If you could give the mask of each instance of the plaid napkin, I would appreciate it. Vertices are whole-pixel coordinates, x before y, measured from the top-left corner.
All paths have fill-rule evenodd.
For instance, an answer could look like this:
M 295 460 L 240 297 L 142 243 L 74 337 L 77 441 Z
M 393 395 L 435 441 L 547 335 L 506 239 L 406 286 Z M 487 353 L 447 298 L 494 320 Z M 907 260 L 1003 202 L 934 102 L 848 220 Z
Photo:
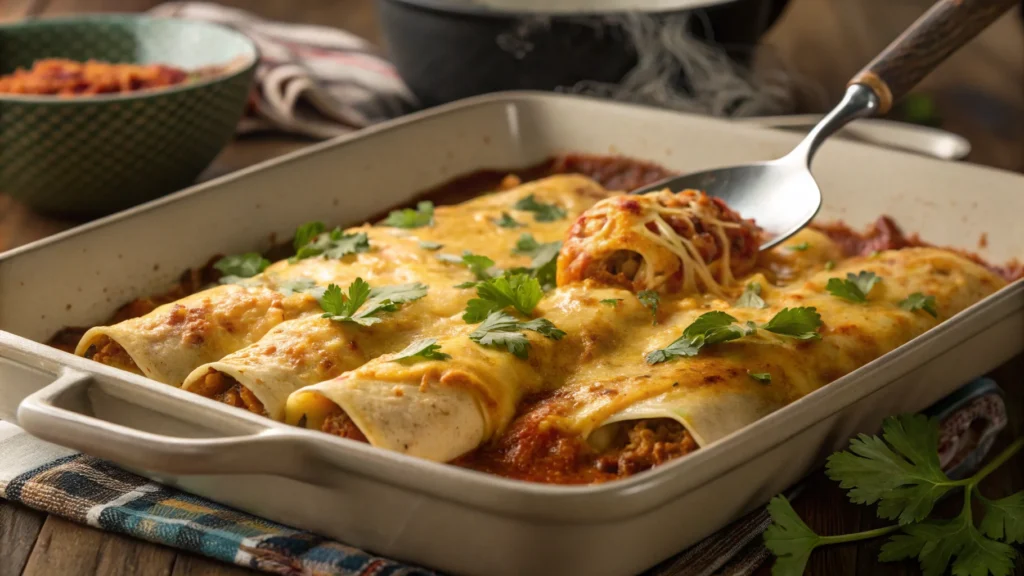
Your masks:
M 0 497 L 89 525 L 274 574 L 313 576 L 426 576 L 435 572 L 385 559 L 304 531 L 277 524 L 156 483 L 120 469 L 111 464 L 34 438 L 12 425 L 0 421 Z M 992 380 L 982 378 L 967 385 L 926 411 L 941 420 L 940 461 L 951 478 L 964 477 L 977 467 L 990 448 L 997 433 L 1006 426 L 1007 418 L 1001 390 Z M 769 558 L 759 536 L 771 521 L 763 508 L 740 519 L 686 551 L 649 571 L 646 576 L 748 576 Z M 787 494 L 795 498 L 800 487 Z
M 152 9 L 151 14 L 164 17 L 175 17 L 213 22 L 233 28 L 245 34 L 255 42 L 260 53 L 260 61 L 256 73 L 256 84 L 250 109 L 237 130 L 242 133 L 272 130 L 298 134 L 316 138 L 329 138 L 399 116 L 416 108 L 416 101 L 391 64 L 366 40 L 342 30 L 319 26 L 287 24 L 264 20 L 246 11 L 209 3 L 193 2 L 171 2 Z

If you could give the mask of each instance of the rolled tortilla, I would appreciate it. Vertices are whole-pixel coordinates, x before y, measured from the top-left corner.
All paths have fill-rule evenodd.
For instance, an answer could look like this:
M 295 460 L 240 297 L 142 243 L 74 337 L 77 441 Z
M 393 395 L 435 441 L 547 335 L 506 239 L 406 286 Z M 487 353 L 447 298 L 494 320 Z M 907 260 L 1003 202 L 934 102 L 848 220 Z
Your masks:
M 482 346 L 472 341 L 464 334 L 439 341 L 441 351 L 452 356 L 446 360 L 392 361 L 389 356 L 380 357 L 355 370 L 333 379 L 300 389 L 287 398 L 286 422 L 312 429 L 329 431 L 338 417 L 349 419 L 368 442 L 374 446 L 436 461 L 448 461 L 475 448 L 502 431 L 513 417 L 517 404 L 525 393 L 542 389 L 545 375 L 537 370 L 538 365 L 550 362 L 554 349 L 552 341 L 531 332 L 530 360 L 523 360 L 505 351 Z
M 255 342 L 276 325 L 319 309 L 316 299 L 307 294 L 284 295 L 266 288 L 235 285 L 220 285 L 157 308 L 146 315 L 109 326 L 94 327 L 86 332 L 76 348 L 76 353 L 116 367 L 132 371 L 163 383 L 179 386 L 192 370 L 201 365 L 218 359 Z
M 882 252 L 878 257 L 849 259 L 834 270 L 817 273 L 806 281 L 762 294 L 769 307 L 762 310 L 735 308 L 726 310 L 742 323 L 751 320 L 761 325 L 785 307 L 814 306 L 822 317 L 821 340 L 802 341 L 760 330 L 752 336 L 702 349 L 696 357 L 676 359 L 651 366 L 645 375 L 634 371 L 595 382 L 577 378 L 565 389 L 566 416 L 560 422 L 573 432 L 587 437 L 601 428 L 636 420 L 666 418 L 682 423 L 701 447 L 710 444 L 894 349 L 999 289 L 1006 283 L 990 271 L 954 253 L 930 248 L 916 248 Z M 883 279 L 869 292 L 867 303 L 855 303 L 840 299 L 824 290 L 828 279 L 862 271 L 874 272 Z M 642 350 L 627 350 L 622 353 L 639 355 L 668 345 L 704 309 L 679 315 L 659 333 L 650 333 L 649 339 L 637 334 Z M 936 297 L 937 318 L 922 310 L 904 310 L 899 304 L 914 292 Z M 754 379 L 751 374 L 770 374 L 770 382 Z M 609 432 L 603 429 L 594 436 L 597 445 Z

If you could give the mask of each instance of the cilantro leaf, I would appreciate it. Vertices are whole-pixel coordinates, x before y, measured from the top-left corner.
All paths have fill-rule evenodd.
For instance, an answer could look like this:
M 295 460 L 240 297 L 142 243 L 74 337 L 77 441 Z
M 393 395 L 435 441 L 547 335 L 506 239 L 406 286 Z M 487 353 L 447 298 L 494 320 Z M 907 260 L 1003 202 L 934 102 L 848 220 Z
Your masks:
M 463 316 L 463 320 L 469 323 L 481 322 L 493 312 L 498 311 L 511 307 L 520 313 L 529 316 L 544 295 L 538 280 L 525 274 L 513 274 L 490 279 L 477 283 L 476 288 L 478 297 L 470 300 Z
M 459 264 L 467 266 L 477 279 L 481 281 L 491 279 L 494 275 L 492 268 L 496 265 L 493 260 L 485 256 L 473 254 L 465 250 L 461 257 L 447 254 L 441 254 L 437 257 L 444 262 L 455 264 Z
M 493 220 L 496 225 L 503 228 L 516 228 L 523 227 L 524 225 L 515 220 L 513 217 L 506 212 L 502 212 L 501 217 Z
M 862 271 L 857 274 L 848 273 L 846 279 L 830 278 L 826 285 L 826 290 L 833 295 L 854 302 L 866 302 L 867 296 L 876 283 L 882 279 L 872 272 Z
M 771 374 L 767 372 L 760 373 L 756 373 L 748 371 L 747 374 L 753 379 L 761 383 L 771 383 Z
M 528 359 L 529 341 L 522 331 L 527 330 L 535 331 L 548 338 L 558 340 L 565 336 L 565 332 L 560 330 L 548 320 L 542 318 L 526 322 L 522 322 L 504 311 L 496 311 L 489 314 L 485 320 L 469 335 L 470 339 L 484 346 L 504 348 L 520 359 Z
M 970 514 L 963 514 L 951 520 L 934 520 L 903 526 L 903 533 L 892 536 L 882 547 L 879 558 L 883 562 L 914 558 L 918 559 L 925 576 L 943 576 L 952 561 L 952 575 L 957 576 L 1009 576 L 1013 570 L 1014 550 L 1010 545 L 987 538 L 973 525 Z
M 384 226 L 409 229 L 434 225 L 434 204 L 430 201 L 422 201 L 417 204 L 416 210 L 409 208 L 391 211 L 384 222 Z
M 919 292 L 916 292 L 911 294 L 905 299 L 898 304 L 903 309 L 909 311 L 922 310 L 934 317 L 937 317 L 936 300 L 933 295 L 925 295 Z
M 802 243 L 790 246 L 789 245 L 789 250 L 794 251 L 806 251 L 810 246 L 808 242 L 802 242 Z
M 448 354 L 440 352 L 441 347 L 434 338 L 428 338 L 415 341 L 392 357 L 390 361 L 396 362 L 420 358 L 430 360 L 446 360 L 452 357 Z
M 828 477 L 840 483 L 840 487 L 848 489 L 851 502 L 859 504 L 879 503 L 878 517 L 897 520 L 901 526 L 926 519 L 939 498 L 955 486 L 942 471 L 938 457 L 938 422 L 921 415 L 905 415 L 884 420 L 882 438 L 862 434 L 850 441 L 850 450 L 831 455 L 827 460 L 826 471 Z
M 835 267 L 835 262 L 831 260 L 830 260 L 825 263 L 824 269 L 829 271 L 834 269 Z
M 1024 492 L 1019 492 L 1004 498 L 992 501 L 985 498 L 978 498 L 984 503 L 985 515 L 980 525 L 981 531 L 990 538 L 1007 542 L 1011 544 L 1024 543 Z
M 245 253 L 245 254 L 226 256 L 220 259 L 212 265 L 214 268 L 221 272 L 222 276 L 219 281 L 222 284 L 238 283 L 240 280 L 253 277 L 264 271 L 270 265 L 270 261 L 264 258 L 259 253 Z
M 296 230 L 293 241 L 293 247 L 296 252 L 309 243 L 317 236 L 325 231 L 326 227 L 324 223 L 319 221 L 314 221 L 300 225 Z
M 369 284 L 359 277 L 349 286 L 348 295 L 344 294 L 339 286 L 333 283 L 328 286 L 320 300 L 320 304 L 325 313 L 323 317 L 340 316 L 351 316 L 369 297 L 371 290 Z
M 760 296 L 762 289 L 761 285 L 755 281 L 747 285 L 743 293 L 737 301 L 736 304 L 737 307 L 745 308 L 762 309 L 766 307 L 766 303 Z
M 547 243 L 540 243 L 530 234 L 521 234 L 512 253 L 531 256 L 532 260 L 528 271 L 532 276 L 536 277 L 545 291 L 553 288 L 556 284 L 557 259 L 561 249 L 562 243 L 558 241 Z
M 316 287 L 315 281 L 307 278 L 301 278 L 293 280 L 285 281 L 278 284 L 275 288 L 276 291 L 286 295 L 291 295 L 299 293 L 313 291 Z
M 350 286 L 346 296 L 336 284 L 330 284 L 320 299 L 320 304 L 324 312 L 323 317 L 334 321 L 355 323 L 364 326 L 370 326 L 380 322 L 379 313 L 397 311 L 401 304 L 425 297 L 428 287 L 419 283 L 380 287 L 373 290 L 362 278 L 357 278 Z
M 623 301 L 623 299 L 617 298 L 612 298 L 608 299 L 603 299 L 599 301 L 599 303 L 608 306 L 613 307 L 613 308 L 618 306 L 618 303 Z
M 441 249 L 443 246 L 443 244 L 431 241 L 419 241 L 419 247 L 426 250 L 435 251 Z
M 772 498 L 767 507 L 773 523 L 765 530 L 763 537 L 765 545 L 777 558 L 772 570 L 773 576 L 802 576 L 811 553 L 823 540 L 802 521 L 785 497 L 780 495 Z
M 645 358 L 648 364 L 658 364 L 674 358 L 696 356 L 702 347 L 737 339 L 753 333 L 756 329 L 751 322 L 744 325 L 736 325 L 737 319 L 723 311 L 712 311 L 701 315 L 690 325 L 683 332 L 681 336 L 666 347 L 649 353 Z
M 514 209 L 519 210 L 533 212 L 536 222 L 550 222 L 562 219 L 566 217 L 567 213 L 564 209 L 554 204 L 547 204 L 537 201 L 532 193 L 516 202 Z
M 539 318 L 529 321 L 520 323 L 520 328 L 536 332 L 550 339 L 559 340 L 566 336 L 566 332 L 559 329 L 549 320 L 545 318 Z
M 637 293 L 636 295 L 641 304 L 651 310 L 652 318 L 652 324 L 657 324 L 657 314 L 660 302 L 660 295 L 656 292 L 652 290 L 645 290 Z
M 787 336 L 801 340 L 820 339 L 820 335 L 816 329 L 822 325 L 821 316 L 814 307 L 798 307 L 796 308 L 784 308 L 765 324 L 761 328 L 773 333 Z
M 741 338 L 755 333 L 759 326 L 750 321 L 737 325 L 738 319 L 722 311 L 712 311 L 701 315 L 685 329 L 680 337 L 665 348 L 651 352 L 646 357 L 647 364 L 655 364 L 679 357 L 693 357 L 705 346 L 717 344 Z M 820 338 L 815 329 L 821 325 L 820 317 L 814 307 L 786 308 L 779 312 L 770 321 L 759 327 L 768 331 L 802 340 Z
M 325 258 L 338 259 L 350 254 L 367 252 L 370 248 L 368 235 L 364 232 L 352 233 L 344 233 L 339 227 L 334 230 L 317 235 L 314 239 L 299 248 L 294 256 L 288 260 L 293 263 L 308 258 L 321 255 Z

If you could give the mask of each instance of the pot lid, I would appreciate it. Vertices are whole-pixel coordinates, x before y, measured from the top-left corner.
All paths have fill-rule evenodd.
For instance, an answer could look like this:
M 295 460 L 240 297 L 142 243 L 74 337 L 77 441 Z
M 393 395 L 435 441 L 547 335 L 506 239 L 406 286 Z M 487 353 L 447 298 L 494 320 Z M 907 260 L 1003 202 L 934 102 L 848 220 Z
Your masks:
M 636 12 L 650 12 L 655 13 L 684 11 L 731 3 L 738 0 L 396 0 L 405 3 L 444 11 L 478 13 L 487 13 L 519 15 L 587 15 Z

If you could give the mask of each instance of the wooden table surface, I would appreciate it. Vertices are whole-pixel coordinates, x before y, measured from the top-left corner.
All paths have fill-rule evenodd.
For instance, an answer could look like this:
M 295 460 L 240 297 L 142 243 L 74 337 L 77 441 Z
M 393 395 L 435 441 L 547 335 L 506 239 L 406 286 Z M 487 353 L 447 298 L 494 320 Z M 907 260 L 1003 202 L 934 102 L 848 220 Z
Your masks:
M 118 535 L 103 532 L 0 500 L 0 576 L 62 576 L 169 575 L 178 576 L 256 574 L 248 570 Z M 803 71 L 827 70 L 840 76 L 818 79 L 825 93 L 835 93 L 849 74 L 827 51 L 814 57 L 805 47 L 811 34 L 838 36 L 840 28 L 828 33 L 830 4 L 841 0 L 794 0 L 785 18 L 775 29 L 770 40 L 782 55 L 809 55 L 789 64 Z M 380 38 L 370 0 L 230 0 L 222 2 L 255 11 L 264 17 L 339 26 L 376 42 Z M 829 534 L 869 529 L 881 525 L 869 508 L 848 504 L 842 492 L 819 471 L 810 477 L 807 488 L 794 504 L 798 512 L 819 532 Z M 1008 137 L 1005 129 L 989 131 L 954 111 L 945 127 L 964 134 L 975 144 L 971 161 L 1020 171 L 1024 162 L 1020 110 L 1012 114 L 1013 132 Z M 832 576 L 876 576 L 918 574 L 915 563 L 880 564 L 876 560 L 880 541 L 827 549 L 813 554 L 808 574 Z M 86 11 L 141 11 L 158 3 L 152 0 L 0 0 L 0 21 L 18 19 L 33 9 L 52 14 Z M 229 146 L 208 171 L 206 177 L 223 174 L 308 145 L 310 141 L 273 136 L 242 139 Z M 75 223 L 42 219 L 0 194 L 0 252 L 69 227 Z M 1000 446 L 1024 431 L 1024 355 L 992 374 L 1007 391 L 1010 410 L 1010 429 L 1000 440 Z M 1020 454 L 986 481 L 986 494 L 997 496 L 1024 488 L 1024 454 Z M 1006 69 L 994 68 L 995 92 L 1020 96 L 1021 58 L 1012 54 L 999 60 Z M 1002 46 L 1020 41 L 1005 34 L 991 41 Z M 977 77 L 979 67 L 969 63 L 962 66 Z M 1024 561 L 1018 560 L 1016 574 L 1024 574 Z M 767 564 L 757 574 L 768 576 Z M 955 507 L 955 502 L 946 502 L 942 505 Z M 955 77 L 956 70 L 944 72 Z M 849 59 L 848 45 L 843 55 Z

